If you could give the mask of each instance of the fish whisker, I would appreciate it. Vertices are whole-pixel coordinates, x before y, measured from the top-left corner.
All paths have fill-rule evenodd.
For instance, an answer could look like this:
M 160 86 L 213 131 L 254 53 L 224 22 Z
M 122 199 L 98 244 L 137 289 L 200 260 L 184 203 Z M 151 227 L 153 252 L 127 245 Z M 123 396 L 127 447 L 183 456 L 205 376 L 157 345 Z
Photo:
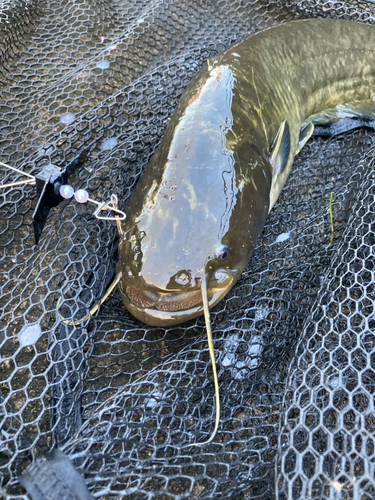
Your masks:
M 212 442 L 216 435 L 219 426 L 220 420 L 220 399 L 218 379 L 215 358 L 215 354 L 212 335 L 211 324 L 208 301 L 207 290 L 207 286 L 206 279 L 203 273 L 200 278 L 201 284 L 201 290 L 203 302 L 204 314 L 208 344 L 212 367 L 214 381 L 215 393 L 216 414 L 215 423 L 214 429 L 210 437 L 206 441 L 198 443 L 194 443 L 182 446 L 182 448 L 186 448 L 190 446 L 202 446 Z

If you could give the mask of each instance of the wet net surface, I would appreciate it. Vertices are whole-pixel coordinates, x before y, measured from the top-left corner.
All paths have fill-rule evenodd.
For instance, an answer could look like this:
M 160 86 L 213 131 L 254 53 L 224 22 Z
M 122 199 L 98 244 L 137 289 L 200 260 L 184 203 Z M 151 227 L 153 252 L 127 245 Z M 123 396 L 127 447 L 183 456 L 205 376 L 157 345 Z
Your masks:
M 77 328 L 63 325 L 58 310 L 78 316 L 101 297 L 113 276 L 117 255 L 116 229 L 112 223 L 95 219 L 92 207 L 66 201 L 51 211 L 38 248 L 34 246 L 31 216 L 36 203 L 35 187 L 25 186 L 0 193 L 1 365 L 0 397 L 1 409 L 0 474 L 3 498 L 27 498 L 16 477 L 32 462 L 57 446 L 72 459 L 95 497 L 168 500 L 184 498 L 337 499 L 373 499 L 375 495 L 375 434 L 374 181 L 374 135 L 364 128 L 332 139 L 315 138 L 308 143 L 296 159 L 290 178 L 270 216 L 246 272 L 230 293 L 213 311 L 212 322 L 222 405 L 220 429 L 213 443 L 203 448 L 180 448 L 208 437 L 214 424 L 214 392 L 203 318 L 169 329 L 146 327 L 126 312 L 116 291 L 96 315 Z M 119 197 L 121 210 L 142 170 L 161 139 L 165 124 L 186 84 L 208 57 L 249 33 L 292 19 L 316 17 L 345 18 L 374 23 L 375 5 L 369 2 L 155 1 L 104 0 L 86 1 L 4 0 L 0 2 L 0 160 L 34 175 L 50 162 L 62 168 L 88 147 L 90 152 L 82 169 L 69 180 L 75 189 L 84 187 L 94 199 L 108 200 L 112 192 Z M 328 208 L 331 191 L 334 233 L 331 246 Z M 20 179 L 2 170 L 2 183 Z

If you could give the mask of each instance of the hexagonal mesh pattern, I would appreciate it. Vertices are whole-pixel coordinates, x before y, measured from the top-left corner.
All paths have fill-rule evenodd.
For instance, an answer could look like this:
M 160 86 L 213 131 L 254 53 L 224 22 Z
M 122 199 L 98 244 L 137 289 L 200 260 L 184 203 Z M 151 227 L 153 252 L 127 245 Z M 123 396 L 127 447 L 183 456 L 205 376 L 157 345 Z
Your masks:
M 246 272 L 228 296 L 213 311 L 212 320 L 222 405 L 220 428 L 214 442 L 203 448 L 180 448 L 184 445 L 208 438 L 214 422 L 213 383 L 203 319 L 168 329 L 148 327 L 135 320 L 124 308 L 116 291 L 100 309 L 99 313 L 79 327 L 64 326 L 58 313 L 62 308 L 74 317 L 101 297 L 112 278 L 117 257 L 116 231 L 112 223 L 96 220 L 91 206 L 65 202 L 51 211 L 38 248 L 33 245 L 32 216 L 37 194 L 31 185 L 0 192 L 1 351 L 0 386 L 1 417 L 0 474 L 3 498 L 27 498 L 16 477 L 34 460 L 58 445 L 80 470 L 95 498 L 164 499 L 192 498 L 374 499 L 375 408 L 374 211 L 373 133 L 363 129 L 336 138 L 311 140 L 297 157 L 292 174 L 268 220 Z M 375 5 L 369 2 L 228 0 L 4 0 L 0 2 L 0 160 L 34 175 L 48 163 L 63 167 L 87 148 L 91 151 L 84 165 L 69 181 L 73 186 L 87 189 L 95 200 L 108 200 L 112 192 L 119 197 L 121 209 L 163 134 L 163 128 L 186 84 L 208 57 L 249 33 L 292 19 L 314 17 L 339 17 L 374 23 Z M 333 193 L 334 239 L 330 246 L 329 193 Z M 2 182 L 12 182 L 22 177 L 2 171 Z

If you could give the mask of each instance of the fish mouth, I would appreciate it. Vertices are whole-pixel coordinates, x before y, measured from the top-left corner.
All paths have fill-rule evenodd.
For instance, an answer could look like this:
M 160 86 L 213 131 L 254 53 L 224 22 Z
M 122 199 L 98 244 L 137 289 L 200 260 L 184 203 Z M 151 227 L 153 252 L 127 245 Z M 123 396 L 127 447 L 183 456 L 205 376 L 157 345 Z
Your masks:
M 153 326 L 167 326 L 181 323 L 198 316 L 203 313 L 203 308 L 202 293 L 200 288 L 196 288 L 188 291 L 174 291 L 170 292 L 141 289 L 120 281 L 119 286 L 119 291 L 122 299 L 125 305 L 132 315 L 143 322 Z M 234 282 L 234 277 L 232 273 L 226 272 L 225 279 L 220 282 L 215 279 L 208 282 L 207 291 L 207 295 L 208 303 L 210 308 L 217 304 L 231 288 Z
M 165 311 L 174 312 L 188 309 L 202 303 L 202 295 L 200 289 L 187 292 L 172 293 L 164 292 L 157 292 L 149 290 L 143 290 L 130 286 L 126 286 L 125 293 L 132 303 L 139 308 L 146 309 L 155 309 L 161 311 Z

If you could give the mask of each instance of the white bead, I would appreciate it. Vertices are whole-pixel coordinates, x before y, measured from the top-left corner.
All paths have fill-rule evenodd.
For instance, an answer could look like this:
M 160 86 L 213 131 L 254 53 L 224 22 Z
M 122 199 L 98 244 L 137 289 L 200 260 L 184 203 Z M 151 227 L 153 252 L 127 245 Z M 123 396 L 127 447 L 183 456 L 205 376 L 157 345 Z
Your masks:
M 72 197 L 74 194 L 74 190 L 72 186 L 68 185 L 61 185 L 59 189 L 60 195 L 64 198 L 68 199 Z
M 78 189 L 74 194 L 75 200 L 79 203 L 84 203 L 88 201 L 89 195 L 87 191 L 83 189 Z

